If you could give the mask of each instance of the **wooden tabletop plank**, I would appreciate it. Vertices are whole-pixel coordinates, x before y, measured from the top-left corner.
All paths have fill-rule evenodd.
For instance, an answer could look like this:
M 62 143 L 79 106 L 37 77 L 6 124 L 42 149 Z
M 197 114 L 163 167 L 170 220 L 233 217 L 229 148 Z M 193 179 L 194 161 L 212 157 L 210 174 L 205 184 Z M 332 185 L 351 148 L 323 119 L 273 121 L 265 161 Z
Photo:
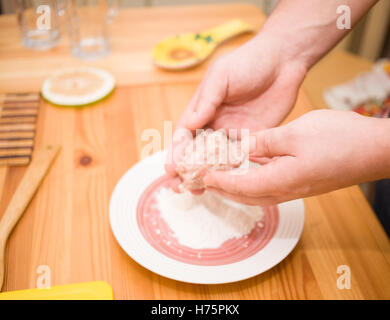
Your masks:
M 119 86 L 112 96 L 96 105 L 80 109 L 60 108 L 42 101 L 38 118 L 36 141 L 37 146 L 50 143 L 62 145 L 62 151 L 9 240 L 4 290 L 34 288 L 38 277 L 37 268 L 42 264 L 50 267 L 52 285 L 98 280 L 105 280 L 113 286 L 115 299 L 345 299 L 349 298 L 390 299 L 390 248 L 389 241 L 372 210 L 357 186 L 306 199 L 306 220 L 302 237 L 294 251 L 276 267 L 256 277 L 236 283 L 221 285 L 193 285 L 170 280 L 148 271 L 129 258 L 116 241 L 111 231 L 108 218 L 108 207 L 111 194 L 120 177 L 141 158 L 141 152 L 148 141 L 142 140 L 144 129 L 157 129 L 161 134 L 166 120 L 176 122 L 195 90 L 207 65 L 186 72 L 168 73 L 153 68 L 147 60 L 151 44 L 162 36 L 180 28 L 188 32 L 195 27 L 205 28 L 229 18 L 237 17 L 261 24 L 265 18 L 258 9 L 248 5 L 218 5 L 202 7 L 142 9 L 121 11 L 119 20 L 123 27 L 115 32 L 117 51 L 107 59 L 105 67 L 113 72 L 119 81 Z M 41 60 L 34 53 L 19 48 L 18 39 L 6 25 L 12 17 L 0 17 L 0 89 L 23 91 L 17 83 L 18 75 L 13 75 L 6 81 L 13 68 L 26 79 L 26 86 L 30 89 L 39 88 L 41 79 L 52 71 L 59 59 L 64 59 L 64 65 L 81 62 L 70 57 L 63 46 L 43 54 Z M 26 168 L 4 167 L 0 169 L 0 217 L 3 212 Z M 350 290 L 337 289 L 337 268 L 340 264 L 351 267 L 352 281 Z M 287 122 L 311 110 L 314 106 L 302 90 L 296 105 Z M 213 58 L 248 39 L 244 37 L 222 48 Z M 143 24 L 140 14 L 153 20 L 154 25 L 144 22 L 144 32 L 136 34 L 137 26 Z M 124 36 L 133 31 L 129 40 Z M 40 69 L 35 65 L 39 62 L 43 63 Z M 139 60 L 127 60 L 130 56 Z
M 20 92 L 20 79 L 23 79 L 23 87 L 25 91 L 38 90 L 43 80 L 59 67 L 63 68 L 84 65 L 90 65 L 105 68 L 114 74 L 119 85 L 141 85 L 145 84 L 190 81 L 199 81 L 212 59 L 208 59 L 202 66 L 183 72 L 175 72 L 156 69 L 152 62 L 151 51 L 154 45 L 162 39 L 180 32 L 194 32 L 209 28 L 235 18 L 242 18 L 259 29 L 265 20 L 265 15 L 258 7 L 247 4 L 225 4 L 221 5 L 208 5 L 173 7 L 166 6 L 150 8 L 137 8 L 125 10 L 121 10 L 112 25 L 112 53 L 105 58 L 93 61 L 82 61 L 72 56 L 70 52 L 68 37 L 63 29 L 63 38 L 59 46 L 47 51 L 28 51 L 22 47 L 17 26 L 16 15 L 3 15 L 0 20 L 0 92 Z M 214 53 L 213 58 L 231 50 L 250 39 L 251 35 L 244 35 L 228 41 Z

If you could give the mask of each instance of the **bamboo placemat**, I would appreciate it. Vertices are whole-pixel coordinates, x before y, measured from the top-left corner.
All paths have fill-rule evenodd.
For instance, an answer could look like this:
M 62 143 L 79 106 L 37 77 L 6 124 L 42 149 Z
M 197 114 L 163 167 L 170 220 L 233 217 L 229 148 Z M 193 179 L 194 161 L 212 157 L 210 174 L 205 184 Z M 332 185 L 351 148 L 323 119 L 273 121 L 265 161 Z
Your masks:
M 0 95 L 0 165 L 25 165 L 30 162 L 33 149 L 36 126 L 36 122 L 38 114 L 40 97 L 38 93 L 9 93 Z

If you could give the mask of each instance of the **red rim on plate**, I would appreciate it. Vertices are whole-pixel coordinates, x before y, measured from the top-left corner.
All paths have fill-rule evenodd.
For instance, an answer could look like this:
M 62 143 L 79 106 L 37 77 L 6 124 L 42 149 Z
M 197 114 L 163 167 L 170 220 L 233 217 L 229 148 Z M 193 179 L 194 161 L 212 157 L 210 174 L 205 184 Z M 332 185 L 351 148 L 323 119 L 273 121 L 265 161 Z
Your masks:
M 165 175 L 157 179 L 146 188 L 139 200 L 137 208 L 137 218 L 138 226 L 143 236 L 149 244 L 159 252 L 172 259 L 194 265 L 215 266 L 228 264 L 240 261 L 248 258 L 264 248 L 274 235 L 279 223 L 279 214 L 277 206 L 263 208 L 264 216 L 262 221 L 254 228 L 250 234 L 239 238 L 229 239 L 216 249 L 195 249 L 184 246 L 180 244 L 166 223 L 161 216 L 156 206 L 156 202 L 155 195 L 160 188 L 169 186 L 170 178 Z

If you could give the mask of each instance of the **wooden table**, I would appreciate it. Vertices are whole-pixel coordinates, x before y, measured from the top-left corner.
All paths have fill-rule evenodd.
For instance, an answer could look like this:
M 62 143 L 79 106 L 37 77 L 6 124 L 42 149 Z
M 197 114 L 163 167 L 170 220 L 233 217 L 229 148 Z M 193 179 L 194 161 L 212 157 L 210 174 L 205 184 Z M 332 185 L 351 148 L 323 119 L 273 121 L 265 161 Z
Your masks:
M 113 26 L 113 53 L 105 59 L 90 63 L 110 70 L 117 78 L 118 88 L 110 98 L 94 106 L 78 110 L 54 107 L 42 101 L 36 140 L 37 147 L 47 143 L 62 144 L 62 151 L 31 204 L 9 240 L 4 291 L 36 287 L 38 265 L 50 266 L 52 285 L 98 280 L 105 280 L 112 285 L 116 299 L 354 299 L 390 298 L 390 250 L 389 241 L 375 215 L 357 186 L 306 199 L 306 221 L 302 237 L 294 251 L 281 263 L 267 272 L 246 281 L 223 285 L 196 285 L 181 283 L 161 277 L 145 269 L 128 257 L 115 240 L 109 226 L 108 207 L 110 196 L 118 180 L 126 170 L 138 161 L 141 149 L 147 142 L 141 142 L 141 132 L 148 127 L 163 130 L 163 120 L 176 120 L 189 100 L 211 60 L 200 67 L 184 72 L 164 72 L 153 67 L 150 60 L 150 48 L 162 37 L 181 31 L 192 31 L 210 27 L 231 18 L 242 18 L 260 27 L 266 18 L 258 8 L 244 4 L 122 10 Z M 70 56 L 66 39 L 59 47 L 47 52 L 28 51 L 21 47 L 14 16 L 1 16 L 0 21 L 0 92 L 20 92 L 39 89 L 42 79 L 60 67 L 87 64 Z M 308 76 L 314 80 L 304 83 L 313 96 L 319 98 L 318 83 L 334 84 L 333 74 L 343 75 L 344 67 L 352 76 L 351 63 L 358 61 L 343 53 L 336 53 L 323 60 Z M 25 170 L 20 167 L 1 167 L 0 172 L 0 214 L 2 214 Z M 335 284 L 339 275 L 335 272 L 340 265 L 350 266 L 352 278 L 350 290 L 339 290 Z M 302 90 L 290 120 L 312 109 L 311 103 Z M 214 55 L 212 59 L 249 40 L 249 35 L 229 42 Z M 371 65 L 364 61 L 357 64 L 354 73 Z

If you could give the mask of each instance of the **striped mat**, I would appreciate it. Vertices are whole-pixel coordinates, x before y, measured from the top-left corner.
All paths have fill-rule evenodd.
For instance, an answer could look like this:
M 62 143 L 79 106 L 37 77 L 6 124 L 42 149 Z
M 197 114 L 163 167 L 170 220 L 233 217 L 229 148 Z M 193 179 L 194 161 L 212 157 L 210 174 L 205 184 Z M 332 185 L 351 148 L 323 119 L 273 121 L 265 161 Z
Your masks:
M 30 162 L 31 156 L 33 150 L 36 124 L 38 114 L 40 97 L 38 93 L 9 93 L 0 95 L 0 165 L 25 165 Z

